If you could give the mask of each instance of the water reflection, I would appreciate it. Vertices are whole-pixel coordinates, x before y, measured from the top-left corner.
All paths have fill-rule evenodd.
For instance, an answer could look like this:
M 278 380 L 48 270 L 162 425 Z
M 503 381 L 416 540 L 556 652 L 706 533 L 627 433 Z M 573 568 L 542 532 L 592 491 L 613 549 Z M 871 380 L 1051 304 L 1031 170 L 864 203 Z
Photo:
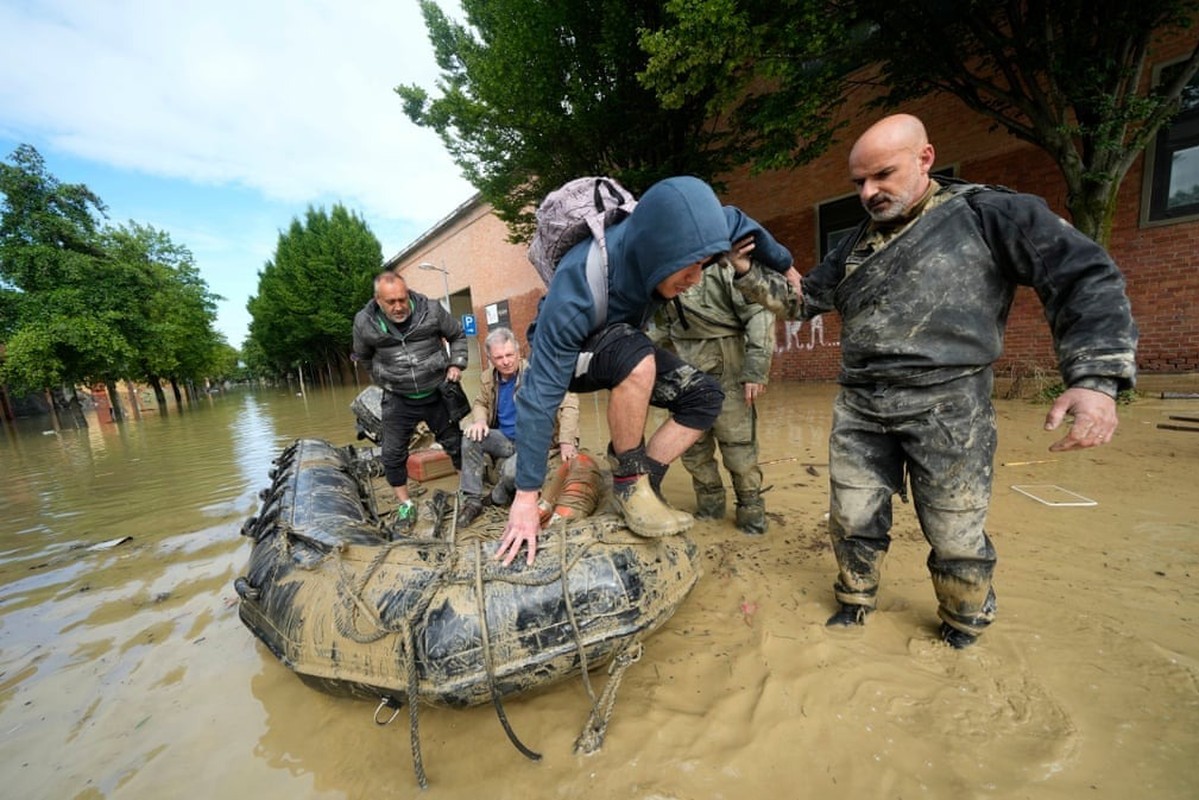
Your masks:
M 247 394 L 242 397 L 241 412 L 230 424 L 234 458 L 244 480 L 251 482 L 259 481 L 266 475 L 271 453 L 275 447 L 277 441 L 273 421 L 255 394 Z

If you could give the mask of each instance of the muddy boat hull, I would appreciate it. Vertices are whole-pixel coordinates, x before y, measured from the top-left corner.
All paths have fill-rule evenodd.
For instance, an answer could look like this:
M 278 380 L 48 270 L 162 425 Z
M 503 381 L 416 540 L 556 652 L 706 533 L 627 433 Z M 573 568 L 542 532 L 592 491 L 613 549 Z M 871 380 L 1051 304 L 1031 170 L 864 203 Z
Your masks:
M 242 622 L 284 663 L 308 683 L 328 692 L 401 701 L 411 696 L 435 705 L 464 707 L 535 689 L 603 664 L 630 643 L 648 635 L 671 617 L 701 574 L 695 545 L 684 536 L 645 540 L 630 533 L 614 515 L 602 514 L 545 531 L 534 566 L 519 561 L 506 568 L 493 559 L 501 531 L 492 526 L 424 539 L 419 524 L 414 538 L 386 541 L 372 506 L 366 462 L 351 448 L 339 448 L 320 440 L 300 440 L 282 454 L 260 512 L 242 531 L 255 540 L 246 575 L 237 581 Z

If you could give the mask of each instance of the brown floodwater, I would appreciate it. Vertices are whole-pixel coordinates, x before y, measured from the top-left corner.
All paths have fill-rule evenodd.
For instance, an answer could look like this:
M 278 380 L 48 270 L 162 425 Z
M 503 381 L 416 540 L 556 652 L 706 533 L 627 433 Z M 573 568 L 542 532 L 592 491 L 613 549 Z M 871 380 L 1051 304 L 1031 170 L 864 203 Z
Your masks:
M 759 426 L 772 529 L 763 537 L 742 536 L 729 521 L 698 523 L 691 534 L 703 554 L 705 574 L 675 616 L 645 643 L 644 656 L 625 673 L 603 749 L 588 757 L 571 752 L 590 707 L 580 679 L 504 702 L 513 729 L 544 760 L 530 763 L 509 744 L 491 707 L 421 712 L 421 745 L 430 788 L 422 793 L 415 784 L 406 718 L 378 727 L 371 702 L 326 696 L 303 684 L 239 623 L 233 580 L 243 573 L 251 546 L 238 530 L 257 505 L 273 457 L 297 436 L 353 442 L 352 387 L 330 391 L 238 391 L 204 400 L 182 413 L 55 433 L 46 420 L 24 420 L 0 434 L 0 748 L 5 798 L 387 798 L 635 798 L 647 800 L 761 797 L 928 798 L 1193 798 L 1199 795 L 1199 433 L 1158 429 L 1172 415 L 1199 416 L 1199 401 L 1148 395 L 1122 410 L 1122 425 L 1110 447 L 1057 455 L 1045 449 L 1057 436 L 1040 430 L 1046 406 L 999 400 L 1000 446 L 989 529 L 998 550 L 999 620 L 975 648 L 959 652 L 935 642 L 935 602 L 924 564 L 927 552 L 910 506 L 896 504 L 895 540 L 884 569 L 879 612 L 853 633 L 826 630 L 835 567 L 824 530 L 831 385 L 772 385 L 761 403 Z M 584 447 L 603 452 L 603 399 L 583 399 Z M 675 466 L 664 491 L 680 508 L 694 507 L 685 473 Z M 1048 505 L 1011 487 L 1045 499 L 1083 497 L 1093 505 Z

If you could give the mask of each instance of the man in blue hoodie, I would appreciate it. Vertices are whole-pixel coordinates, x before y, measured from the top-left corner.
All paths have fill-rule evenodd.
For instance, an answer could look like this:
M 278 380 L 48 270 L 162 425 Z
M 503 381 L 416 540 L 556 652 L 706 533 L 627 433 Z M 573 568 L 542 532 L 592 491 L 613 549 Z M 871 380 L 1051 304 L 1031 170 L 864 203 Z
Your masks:
M 710 186 L 692 176 L 661 180 L 644 193 L 630 217 L 605 229 L 607 260 L 607 317 L 598 320 L 600 306 L 587 281 L 588 238 L 571 249 L 560 261 L 529 336 L 532 353 L 517 404 L 519 422 L 517 491 L 497 557 L 508 565 L 526 545 L 528 564 L 534 561 L 539 530 L 538 494 L 545 477 L 545 453 L 550 446 L 555 412 L 567 391 L 582 393 L 608 389 L 609 459 L 613 477 L 613 494 L 629 528 L 641 536 L 665 536 L 687 531 L 693 521 L 690 515 L 667 506 L 657 492 L 667 468 L 714 423 L 722 408 L 723 392 L 715 379 L 653 344 L 642 330 L 658 306 L 699 282 L 703 268 L 729 253 L 733 241 L 753 236 L 755 262 L 780 272 L 791 267 L 792 255 L 763 228 L 736 208 L 722 206 Z M 645 442 L 644 430 L 650 404 L 670 411 L 670 417 Z

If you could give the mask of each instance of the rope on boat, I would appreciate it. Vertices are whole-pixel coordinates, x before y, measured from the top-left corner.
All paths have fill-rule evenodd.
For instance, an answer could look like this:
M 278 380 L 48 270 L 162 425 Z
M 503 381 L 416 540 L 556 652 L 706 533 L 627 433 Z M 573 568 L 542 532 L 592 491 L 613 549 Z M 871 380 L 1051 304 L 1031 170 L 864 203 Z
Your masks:
M 560 569 L 563 597 L 567 615 L 579 654 L 582 680 L 592 706 L 592 714 L 596 714 L 596 696 L 589 677 L 589 667 L 581 630 L 578 624 L 575 614 L 568 583 L 569 570 L 566 555 L 566 547 L 565 520 L 559 520 L 554 525 L 560 540 Z
M 626 670 L 643 656 L 643 648 L 639 639 L 633 639 L 618 653 L 609 665 L 609 678 L 604 688 L 597 708 L 593 706 L 593 710 L 575 743 L 573 751 L 577 754 L 592 754 L 602 747 L 607 728 L 614 709 L 616 695 Z
M 360 644 L 369 644 L 394 633 L 400 632 L 401 628 L 390 626 L 382 620 L 375 609 L 365 602 L 363 595 L 366 585 L 375 572 L 398 542 L 392 542 L 380 546 L 377 552 L 361 575 L 357 578 L 347 570 L 343 561 L 339 556 L 336 560 L 339 576 L 337 587 L 337 594 L 341 602 L 334 606 L 334 618 L 337 629 L 341 634 Z M 374 630 L 369 632 L 360 631 L 357 624 L 359 615 L 367 618 L 374 626 Z
M 428 786 L 419 739 L 419 696 L 414 621 L 420 619 L 438 589 L 445 585 L 466 582 L 453 576 L 456 548 L 450 547 L 450 558 L 426 588 L 420 601 L 397 623 L 388 624 L 364 597 L 367 585 L 392 550 L 403 540 L 382 544 L 365 569 L 355 577 L 340 558 L 336 558 L 339 572 L 338 593 L 341 602 L 335 606 L 335 624 L 339 632 L 355 642 L 369 644 L 389 635 L 400 634 L 405 657 L 411 752 L 416 779 L 423 789 Z M 598 540 L 568 548 L 566 519 L 555 524 L 560 546 L 560 562 L 557 574 L 539 577 L 509 573 L 488 576 L 488 580 L 515 585 L 538 586 L 560 582 L 566 610 L 579 655 L 582 679 L 591 703 L 588 719 L 574 746 L 575 753 L 590 754 L 601 749 L 613 711 L 617 692 L 628 667 L 640 659 L 643 651 L 639 638 L 629 642 L 615 655 L 608 668 L 609 677 L 598 699 L 591 683 L 585 646 L 568 585 L 568 574 Z M 526 746 L 515 733 L 506 715 L 497 682 L 487 620 L 483 568 L 483 539 L 475 539 L 474 586 L 478 605 L 484 664 L 493 705 L 507 738 L 521 754 L 533 761 L 539 761 L 543 756 Z M 363 617 L 375 628 L 370 632 L 360 631 L 358 624 Z M 454 508 L 450 538 L 452 544 L 457 537 L 456 513 Z
M 409 709 L 410 735 L 410 744 L 414 770 L 419 786 L 423 789 L 428 788 L 428 781 L 423 765 L 423 760 L 420 747 L 419 730 L 419 691 L 415 652 L 415 638 L 410 626 L 405 625 L 404 645 L 407 650 L 407 697 Z
M 492 700 L 499 720 L 509 740 L 521 754 L 533 761 L 541 761 L 542 755 L 531 750 L 518 738 L 510 725 L 503 707 L 494 672 L 487 619 L 482 574 L 482 543 L 477 541 L 475 549 L 475 584 L 483 648 L 483 656 Z

